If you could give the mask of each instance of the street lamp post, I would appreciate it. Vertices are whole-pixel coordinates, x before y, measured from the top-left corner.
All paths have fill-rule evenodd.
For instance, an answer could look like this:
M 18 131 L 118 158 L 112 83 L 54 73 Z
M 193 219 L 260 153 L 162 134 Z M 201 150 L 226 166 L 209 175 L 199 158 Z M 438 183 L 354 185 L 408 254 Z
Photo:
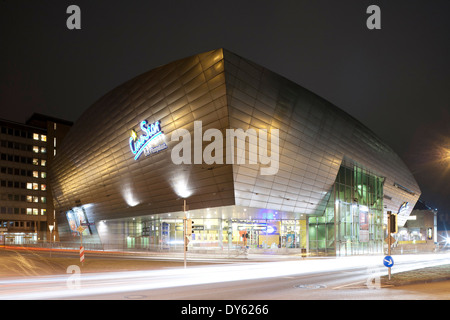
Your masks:
M 54 226 L 55 225 L 51 224 L 47 227 L 49 227 L 50 233 L 50 246 L 51 244 L 50 251 L 50 258 L 52 254 L 52 234 L 54 227 Z

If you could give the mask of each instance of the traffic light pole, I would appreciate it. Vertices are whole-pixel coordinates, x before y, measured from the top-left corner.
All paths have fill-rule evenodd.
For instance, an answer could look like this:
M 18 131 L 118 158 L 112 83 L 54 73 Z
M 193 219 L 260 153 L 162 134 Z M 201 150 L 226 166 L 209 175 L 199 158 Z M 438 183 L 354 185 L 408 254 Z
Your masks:
M 392 212 L 388 211 L 388 256 L 391 256 L 391 237 L 391 213 Z M 391 280 L 391 267 L 388 267 L 388 279 Z

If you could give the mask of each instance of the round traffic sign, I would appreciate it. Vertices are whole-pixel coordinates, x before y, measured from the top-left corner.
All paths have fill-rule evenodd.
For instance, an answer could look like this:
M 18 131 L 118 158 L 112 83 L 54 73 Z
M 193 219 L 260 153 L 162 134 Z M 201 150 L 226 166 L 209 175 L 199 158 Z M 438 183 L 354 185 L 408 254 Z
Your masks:
M 392 267 L 394 265 L 394 261 L 392 257 L 388 255 L 383 258 L 383 264 L 387 267 Z

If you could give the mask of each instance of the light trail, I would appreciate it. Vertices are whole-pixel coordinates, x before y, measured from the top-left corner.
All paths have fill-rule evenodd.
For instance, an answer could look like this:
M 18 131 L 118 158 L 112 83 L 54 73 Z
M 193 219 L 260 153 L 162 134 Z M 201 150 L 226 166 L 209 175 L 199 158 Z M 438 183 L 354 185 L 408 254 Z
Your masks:
M 0 299 L 13 300 L 29 300 L 86 298 L 91 296 L 127 292 L 132 292 L 184 286 L 208 284 L 224 282 L 250 280 L 327 272 L 336 272 L 361 268 L 377 268 L 387 275 L 387 269 L 382 264 L 383 256 L 360 256 L 358 257 L 326 258 L 308 259 L 292 261 L 234 264 L 230 265 L 208 266 L 141 271 L 96 273 L 73 275 L 69 274 L 56 276 L 32 277 L 0 280 Z M 394 266 L 391 273 L 396 273 L 414 269 L 450 263 L 450 255 L 438 254 L 426 254 L 422 255 L 410 255 L 394 256 Z

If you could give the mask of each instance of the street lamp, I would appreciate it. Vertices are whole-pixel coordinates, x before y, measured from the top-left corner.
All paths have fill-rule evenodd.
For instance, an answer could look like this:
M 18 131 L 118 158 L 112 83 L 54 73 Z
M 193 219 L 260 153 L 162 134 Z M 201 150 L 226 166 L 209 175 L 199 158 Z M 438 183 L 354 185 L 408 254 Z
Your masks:
M 438 155 L 439 161 L 440 161 L 444 163 L 449 163 L 450 161 L 450 146 L 439 146 L 438 149 Z

